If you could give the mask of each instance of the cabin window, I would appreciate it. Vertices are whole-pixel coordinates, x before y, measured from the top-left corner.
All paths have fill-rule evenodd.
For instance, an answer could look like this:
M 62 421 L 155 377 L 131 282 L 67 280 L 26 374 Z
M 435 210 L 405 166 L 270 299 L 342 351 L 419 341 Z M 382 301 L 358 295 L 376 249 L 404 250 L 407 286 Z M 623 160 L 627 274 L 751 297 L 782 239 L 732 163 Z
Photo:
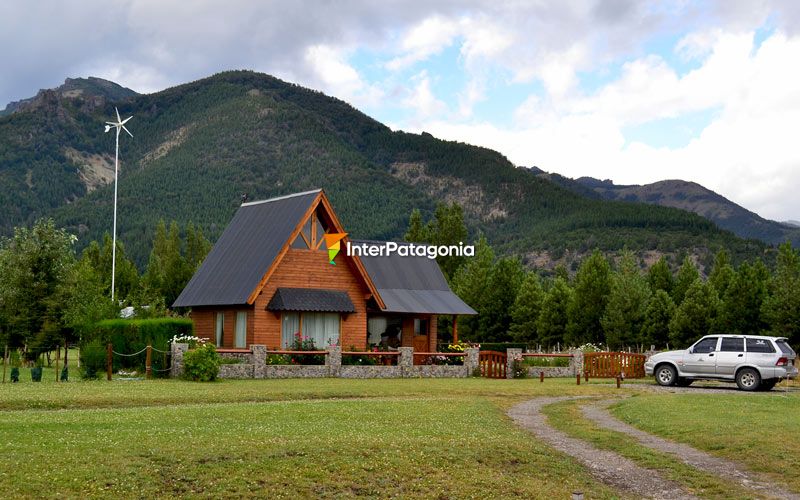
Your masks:
M 336 313 L 327 313 L 307 312 L 302 314 L 302 328 L 303 336 L 308 338 L 314 341 L 314 345 L 318 348 L 326 348 L 332 345 L 339 345 L 340 314 Z
M 246 347 L 247 316 L 247 311 L 240 311 L 236 313 L 235 334 L 235 341 L 234 348 L 242 348 Z
M 291 244 L 292 248 L 301 249 L 320 249 L 324 240 L 324 236 L 328 231 L 328 227 L 315 211 L 303 225 L 300 232 Z
M 295 335 L 300 332 L 300 317 L 298 313 L 294 312 L 284 312 L 282 315 L 281 337 L 281 342 L 284 347 L 289 347 L 292 343 Z
M 428 335 L 428 320 L 415 318 L 414 321 L 414 331 L 415 335 Z
M 306 312 L 302 313 L 292 312 L 284 312 L 282 316 L 281 339 L 283 346 L 289 347 L 293 344 L 295 336 L 299 333 L 305 339 L 313 341 L 315 348 L 324 349 L 332 345 L 339 345 L 340 323 L 340 314 L 334 313 Z
M 215 339 L 217 347 L 221 347 L 223 341 L 224 319 L 224 313 L 218 312 L 216 316 Z

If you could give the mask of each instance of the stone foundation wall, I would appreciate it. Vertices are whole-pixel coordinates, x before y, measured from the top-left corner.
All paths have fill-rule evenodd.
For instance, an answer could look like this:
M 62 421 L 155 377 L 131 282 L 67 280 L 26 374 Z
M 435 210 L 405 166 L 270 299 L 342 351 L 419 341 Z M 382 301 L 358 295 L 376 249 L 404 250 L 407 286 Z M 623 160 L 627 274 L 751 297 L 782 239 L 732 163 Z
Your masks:
M 220 353 L 220 357 L 243 360 L 242 363 L 220 365 L 219 378 L 225 379 L 278 378 L 311 378 L 332 377 L 357 379 L 376 378 L 444 378 L 469 377 L 479 365 L 479 349 L 467 349 L 463 365 L 413 365 L 413 348 L 400 346 L 397 366 L 369 365 L 341 365 L 341 347 L 331 347 L 325 359 L 325 365 L 266 365 L 266 346 L 252 345 L 249 353 Z M 179 377 L 183 371 L 183 353 L 188 350 L 188 344 L 172 344 L 173 363 L 171 377 Z
M 549 378 L 556 377 L 573 377 L 576 375 L 574 367 L 528 367 L 528 378 L 537 378 L 540 376 L 540 372 L 544 372 L 544 376 Z

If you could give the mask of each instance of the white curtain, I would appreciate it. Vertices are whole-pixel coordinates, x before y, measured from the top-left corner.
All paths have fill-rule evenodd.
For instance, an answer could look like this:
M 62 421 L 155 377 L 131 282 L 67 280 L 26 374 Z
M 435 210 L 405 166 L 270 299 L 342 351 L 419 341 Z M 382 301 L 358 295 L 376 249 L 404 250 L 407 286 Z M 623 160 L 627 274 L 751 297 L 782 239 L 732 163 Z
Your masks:
M 381 338 L 382 334 L 386 331 L 388 323 L 386 317 L 372 317 L 368 319 L 369 344 L 378 344 L 381 342 Z
M 300 333 L 299 315 L 298 313 L 290 312 L 284 312 L 282 315 L 281 338 L 281 343 L 283 347 L 288 347 L 292 344 L 295 334 Z
M 224 320 L 224 313 L 220 312 L 216 314 L 216 333 L 215 331 L 216 346 L 221 348 L 223 340 Z
M 247 317 L 247 311 L 239 311 L 236 316 L 235 331 L 235 348 L 242 348 L 246 347 L 246 339 Z
M 302 332 L 303 336 L 313 340 L 315 347 L 324 349 L 331 345 L 339 345 L 339 323 L 340 317 L 338 313 L 318 313 L 308 312 L 303 314 L 303 319 Z

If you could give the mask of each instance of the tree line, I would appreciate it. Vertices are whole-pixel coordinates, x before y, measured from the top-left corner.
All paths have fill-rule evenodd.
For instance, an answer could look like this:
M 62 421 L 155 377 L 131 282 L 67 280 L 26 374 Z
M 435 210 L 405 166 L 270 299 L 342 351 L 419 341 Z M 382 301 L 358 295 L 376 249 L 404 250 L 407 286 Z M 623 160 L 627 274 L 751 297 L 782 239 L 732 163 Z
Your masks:
M 788 337 L 793 345 L 800 345 L 800 253 L 787 242 L 779 247 L 774 267 L 771 271 L 759 258 L 734 266 L 726 249 L 718 251 L 707 277 L 688 255 L 674 273 L 664 256 L 645 270 L 633 252 L 625 249 L 619 259 L 611 261 L 597 249 L 581 261 L 573 277 L 563 266 L 556 269 L 554 276 L 545 276 L 537 269 L 526 269 L 517 256 L 497 256 L 485 237 L 479 235 L 473 258 L 444 258 L 440 265 L 455 293 L 478 312 L 477 316 L 461 318 L 459 329 L 462 338 L 478 342 L 520 342 L 550 348 L 594 343 L 611 349 L 685 347 L 706 334 L 756 334 Z M 411 213 L 406 240 L 436 244 L 455 244 L 468 238 L 461 208 L 454 204 L 439 206 L 431 220 L 425 224 L 418 210 Z M 445 336 L 449 330 L 447 320 L 441 320 L 440 327 Z
M 93 241 L 78 255 L 75 249 L 77 237 L 57 227 L 52 219 L 41 219 L 30 228 L 22 227 L 16 228 L 13 236 L 0 241 L 0 345 L 23 350 L 27 359 L 33 359 L 60 346 L 77 341 L 81 333 L 99 320 L 118 317 L 122 308 L 132 307 L 137 317 L 167 316 L 169 307 L 186 284 L 211 248 L 210 243 L 191 222 L 182 230 L 174 220 L 168 227 L 162 219 L 157 226 L 148 263 L 142 275 L 126 254 L 124 245 L 118 240 L 116 247 L 116 270 L 115 301 L 111 302 L 112 238 L 106 233 L 101 242 Z

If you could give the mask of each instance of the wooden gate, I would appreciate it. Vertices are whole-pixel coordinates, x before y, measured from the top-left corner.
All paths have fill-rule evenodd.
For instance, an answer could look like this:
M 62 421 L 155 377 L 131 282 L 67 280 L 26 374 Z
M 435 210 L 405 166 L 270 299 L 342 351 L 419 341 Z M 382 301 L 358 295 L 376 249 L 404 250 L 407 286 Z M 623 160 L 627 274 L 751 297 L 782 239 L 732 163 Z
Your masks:
M 644 364 L 647 357 L 643 354 L 619 352 L 586 352 L 584 355 L 583 370 L 588 377 L 601 378 L 613 378 L 620 376 L 623 378 L 645 378 Z
M 501 379 L 506 379 L 507 354 L 496 351 L 480 351 L 479 356 L 479 362 L 482 377 Z

